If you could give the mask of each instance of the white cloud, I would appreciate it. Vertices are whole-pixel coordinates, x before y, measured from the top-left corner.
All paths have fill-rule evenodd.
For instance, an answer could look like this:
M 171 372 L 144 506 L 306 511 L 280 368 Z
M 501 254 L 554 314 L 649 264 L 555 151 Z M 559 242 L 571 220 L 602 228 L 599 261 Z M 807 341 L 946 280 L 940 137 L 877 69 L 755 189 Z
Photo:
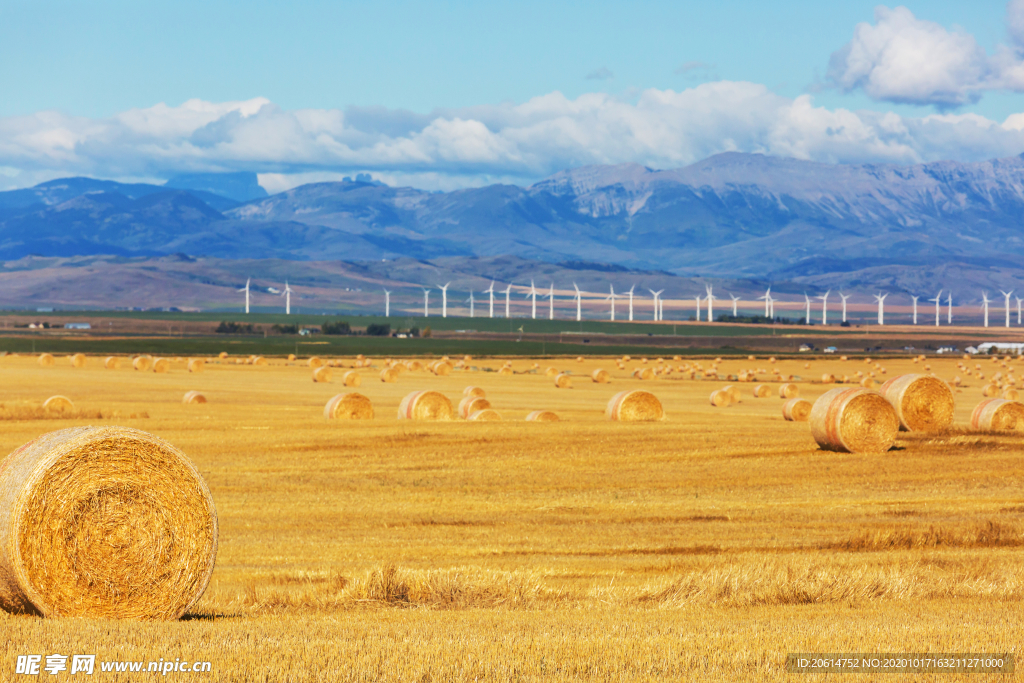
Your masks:
M 223 103 L 190 101 L 178 106 L 159 105 L 102 119 L 75 117 L 53 112 L 0 119 L 0 167 L 5 168 L 1 186 L 24 186 L 56 176 L 83 175 L 111 178 L 157 178 L 188 171 L 256 170 L 269 189 L 285 189 L 305 180 L 332 179 L 365 171 L 389 183 L 447 190 L 496 182 L 527 184 L 562 169 L 584 165 L 635 162 L 661 169 L 683 166 L 723 151 L 748 151 L 828 162 L 877 162 L 910 163 L 940 159 L 978 160 L 1024 153 L 1024 114 L 1011 116 L 1002 124 L 974 114 L 903 117 L 891 112 L 850 111 L 816 106 L 810 95 L 787 99 L 755 83 L 716 81 L 680 91 L 649 89 L 628 100 L 602 93 L 588 93 L 571 100 L 556 91 L 524 102 L 440 110 L 424 115 L 378 108 L 286 111 L 263 99 Z

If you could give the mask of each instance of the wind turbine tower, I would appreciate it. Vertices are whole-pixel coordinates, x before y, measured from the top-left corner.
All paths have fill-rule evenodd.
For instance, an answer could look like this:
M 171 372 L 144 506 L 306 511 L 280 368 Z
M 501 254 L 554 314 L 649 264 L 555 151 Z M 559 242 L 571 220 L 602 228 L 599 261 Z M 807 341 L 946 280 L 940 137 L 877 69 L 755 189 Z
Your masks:
M 437 287 L 442 290 L 442 317 L 445 318 L 447 317 L 447 290 L 450 284 L 450 281 L 443 286 L 438 285 Z
M 847 322 L 847 301 L 851 295 L 846 295 L 840 292 L 839 295 L 842 301 L 842 322 L 845 323 Z
M 912 296 L 913 306 L 913 316 L 912 320 L 914 325 L 917 325 L 918 321 L 917 316 L 917 309 L 918 301 L 920 297 L 918 296 Z
M 1005 298 L 1005 327 L 1010 328 L 1010 297 L 1013 291 L 1014 290 L 1010 290 L 1010 292 L 1001 292 Z
M 1017 302 L 1017 323 L 1019 327 L 1021 324 L 1021 305 L 1024 300 L 1020 297 L 1015 297 Z
M 634 284 L 628 292 L 629 300 L 629 321 L 634 321 L 633 312 L 633 300 L 634 290 L 636 285 Z
M 883 327 L 884 323 L 884 301 L 888 294 L 880 294 L 874 296 L 879 305 L 878 312 L 878 324 Z
M 806 305 L 805 322 L 806 325 L 812 325 L 810 317 L 811 313 L 811 301 L 808 295 L 805 292 L 805 303 Z
M 286 279 L 286 286 L 282 294 L 286 299 L 286 315 L 290 315 L 290 298 L 292 291 Z
M 577 312 L 576 319 L 577 321 L 581 321 L 581 293 L 576 283 L 574 281 L 573 285 L 575 290 L 575 295 L 574 299 L 576 303 Z
M 983 292 L 983 303 L 984 325 L 985 329 L 989 327 L 989 305 L 990 301 L 987 297 L 987 292 Z
M 553 283 L 551 283 L 548 294 L 546 296 L 549 300 L 549 320 L 553 320 L 554 316 L 554 294 Z
M 534 286 L 534 282 L 531 278 L 531 284 L 530 289 L 524 297 L 525 298 L 532 298 L 532 319 L 536 319 L 536 301 L 537 291 Z
M 423 288 L 424 296 L 424 318 L 429 318 L 429 295 L 431 290 L 428 288 Z
M 699 294 L 695 295 L 696 309 L 696 320 L 699 322 L 701 319 L 701 303 L 702 299 Z
M 506 319 L 510 318 L 510 291 L 513 285 L 510 283 L 504 291 L 505 297 L 505 315 Z
M 935 325 L 936 327 L 940 326 L 941 303 L 942 301 L 941 295 L 942 291 L 941 289 L 934 299 L 928 300 L 935 303 Z
M 250 286 L 251 278 L 248 278 L 245 287 L 236 291 L 241 292 L 245 291 L 245 313 L 249 315 L 250 309 Z
M 655 290 L 649 289 L 649 291 L 652 295 L 653 299 L 653 320 L 658 322 L 659 318 L 659 296 L 662 290 L 656 292 Z
M 717 299 L 713 294 L 713 287 L 709 285 L 706 285 L 706 298 L 708 305 L 708 322 L 714 322 L 713 313 L 713 301 Z
M 766 294 L 757 298 L 765 300 L 765 317 L 768 318 L 770 317 L 771 310 L 771 304 L 770 285 L 766 292 Z
M 825 294 L 816 298 L 822 300 L 822 325 L 827 325 L 827 300 L 831 290 L 827 290 Z
M 663 320 L 663 307 L 664 301 L 661 296 L 664 290 L 664 289 L 652 292 L 654 294 L 656 310 L 655 313 L 655 320 L 659 321 Z
M 615 294 L 613 285 L 610 285 L 610 293 L 606 300 L 610 300 L 610 320 L 615 322 L 615 299 L 621 297 L 621 295 L 617 295 Z
M 951 290 L 947 298 L 947 324 L 950 325 L 952 324 L 952 313 L 953 307 L 952 294 Z
M 732 301 L 732 309 L 733 313 L 732 314 L 734 318 L 738 317 L 738 310 L 737 306 L 738 306 L 739 297 L 735 296 L 730 293 L 730 297 Z
M 385 317 L 390 317 L 390 291 L 383 289 L 386 298 L 385 307 Z
M 470 295 L 467 301 L 470 305 L 470 317 L 473 318 L 475 317 L 475 303 L 474 294 L 471 289 Z
M 489 287 L 485 292 L 489 294 L 489 317 L 492 318 L 494 317 L 494 281 L 492 280 Z

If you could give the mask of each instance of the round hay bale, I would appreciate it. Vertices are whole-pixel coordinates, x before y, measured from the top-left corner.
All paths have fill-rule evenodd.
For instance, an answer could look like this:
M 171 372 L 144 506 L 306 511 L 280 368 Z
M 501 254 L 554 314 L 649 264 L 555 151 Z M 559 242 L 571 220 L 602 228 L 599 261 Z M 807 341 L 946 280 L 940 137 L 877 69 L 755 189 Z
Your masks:
M 1002 397 L 1004 400 L 1018 402 L 1020 397 L 1019 391 L 1011 387 L 1004 390 Z
M 860 386 L 864 388 L 870 389 L 874 388 L 875 384 L 876 384 L 874 379 L 870 377 L 864 377 L 860 382 Z
M 222 360 L 227 359 L 229 354 L 223 351 L 218 354 L 218 358 Z
M 324 410 L 324 417 L 328 419 L 373 419 L 374 411 L 371 401 L 364 395 L 354 392 L 348 392 L 335 395 L 326 404 Z
M 486 398 L 478 396 L 467 396 L 462 399 L 458 406 L 458 413 L 461 418 L 466 419 L 471 414 L 476 411 L 486 409 L 491 407 L 491 403 Z
M 252 364 L 256 366 L 264 366 L 268 365 L 268 361 L 265 357 L 261 356 L 257 356 L 252 359 Z
M 287 359 L 289 361 L 295 361 L 296 359 L 296 355 L 294 354 L 288 354 Z
M 55 359 L 51 354 L 47 353 L 41 353 L 37 359 L 38 364 L 42 367 L 54 367 L 55 363 Z
M 862 388 L 836 388 L 825 393 L 815 401 L 809 418 L 812 435 L 820 447 L 826 450 L 855 453 L 866 452 L 875 453 L 888 451 L 892 447 L 899 429 L 899 421 L 894 408 L 881 394 Z
M 730 399 L 730 403 L 739 403 L 741 399 L 741 393 L 738 387 L 734 385 L 727 385 L 721 389 L 726 392 Z
M 783 404 L 782 412 L 783 416 L 786 421 L 795 421 L 804 422 L 808 420 L 812 409 L 812 404 L 808 400 L 800 398 L 791 398 Z
M 429 420 L 452 420 L 454 413 L 453 408 L 449 399 L 441 393 L 434 391 L 417 391 L 409 394 L 402 399 L 398 411 L 398 419 Z
M 87 362 L 87 359 L 85 355 L 80 353 L 77 353 L 70 356 L 69 359 L 71 366 L 75 368 L 84 368 Z
M 753 394 L 755 398 L 767 398 L 771 396 L 772 392 L 770 386 L 766 384 L 759 384 L 753 389 Z
M 799 388 L 796 384 L 790 383 L 786 383 L 779 386 L 779 397 L 785 399 L 791 399 L 799 396 Z
M 440 376 L 449 376 L 453 368 L 451 364 L 446 361 L 439 361 L 433 365 L 433 371 L 435 375 Z
M 554 367 L 547 367 L 544 374 L 548 377 L 554 377 L 559 374 L 559 370 Z
M 182 403 L 186 405 L 193 404 L 204 404 L 208 402 L 205 395 L 198 391 L 194 390 L 184 394 Z
M 999 398 L 994 398 L 981 401 L 972 412 L 971 421 L 971 428 L 977 430 L 1018 431 L 1024 430 L 1024 404 Z
M 713 407 L 728 407 L 733 401 L 728 391 L 722 389 L 713 391 L 710 395 L 710 402 Z
M 591 374 L 591 378 L 594 383 L 608 383 L 610 380 L 610 373 L 607 371 L 599 368 L 594 370 Z
M 104 369 L 110 369 L 114 370 L 119 369 L 120 365 L 120 359 L 114 356 L 110 356 L 105 359 L 104 364 Z
M 567 373 L 562 373 L 555 376 L 554 384 L 556 388 L 572 388 L 572 381 L 571 376 Z
M 488 408 L 488 409 L 479 410 L 469 415 L 467 419 L 471 421 L 501 421 L 501 416 L 497 411 Z
M 526 416 L 526 421 L 559 421 L 559 418 L 557 414 L 551 411 L 541 410 L 533 411 Z
M 512 376 L 514 373 L 511 367 L 507 366 L 502 366 L 497 372 L 498 375 L 503 376 Z
M 649 392 L 640 390 L 627 390 L 617 394 L 610 399 L 606 408 L 606 417 L 611 420 L 620 421 L 657 421 L 664 419 L 664 411 L 661 403 L 656 396 Z
M 821 380 L 823 384 L 834 384 L 836 380 L 835 375 L 828 373 L 822 375 Z
M 160 374 L 167 373 L 170 368 L 170 363 L 169 359 L 165 358 L 155 358 L 152 365 L 153 372 Z
M 641 363 L 643 364 L 647 364 L 648 362 L 648 358 L 644 357 L 641 358 Z
M 331 383 L 333 372 L 331 368 L 326 366 L 320 366 L 312 371 L 312 381 L 315 383 Z
M 52 412 L 59 412 L 61 413 L 70 411 L 74 409 L 74 404 L 70 399 L 62 395 L 55 395 L 48 398 L 43 405 L 44 410 Z
M 385 383 L 393 383 L 397 382 L 398 378 L 398 373 L 393 369 L 389 368 L 385 368 L 380 371 L 379 376 L 381 381 Z
M 194 358 L 189 360 L 187 364 L 187 368 L 190 373 L 197 374 L 204 372 L 205 368 L 205 361 L 202 359 Z
M 486 392 L 482 388 L 474 386 L 466 386 L 463 391 L 463 397 L 486 397 Z
M 79 427 L 48 433 L 11 453 L 0 470 L 0 528 L 5 536 L 0 551 L 0 607 L 10 612 L 65 618 L 178 619 L 199 600 L 206 588 L 215 564 L 218 526 L 215 505 L 204 481 L 188 458 L 173 446 L 145 432 L 119 427 Z
M 954 395 L 946 382 L 934 377 L 918 374 L 907 374 L 890 379 L 881 386 L 879 391 L 890 403 L 894 408 L 902 431 L 922 432 L 945 430 L 953 424 Z
M 648 368 L 638 368 L 634 371 L 633 375 L 636 379 L 645 380 L 651 380 L 655 378 L 655 374 L 652 368 L 646 367 Z
M 323 362 L 321 358 L 317 356 L 311 356 L 307 361 L 308 367 L 313 368 L 317 368 L 322 366 Z
M 579 364 L 580 363 L 584 362 L 584 357 L 580 356 L 578 356 L 576 360 Z
M 414 360 L 406 361 L 406 367 L 411 371 L 418 371 L 422 369 L 422 364 L 418 361 Z
M 361 383 L 361 377 L 356 371 L 347 371 L 342 376 L 342 385 L 349 387 L 358 387 Z
M 983 397 L 996 397 L 1000 395 L 1000 390 L 998 386 L 994 384 L 990 384 L 983 388 Z

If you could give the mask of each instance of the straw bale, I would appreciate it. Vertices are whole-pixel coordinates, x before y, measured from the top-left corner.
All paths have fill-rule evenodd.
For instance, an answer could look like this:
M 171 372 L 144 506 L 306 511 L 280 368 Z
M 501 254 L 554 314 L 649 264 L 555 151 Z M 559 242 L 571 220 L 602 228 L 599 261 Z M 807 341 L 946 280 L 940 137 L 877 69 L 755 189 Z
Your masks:
M 153 362 L 153 371 L 160 374 L 167 373 L 170 368 L 170 361 L 166 358 L 156 358 Z
M 72 367 L 77 368 L 81 368 L 86 366 L 87 360 L 86 355 L 79 353 L 75 353 L 69 357 L 69 361 Z
M 323 362 L 321 358 L 317 356 L 311 356 L 307 361 L 308 367 L 313 368 L 317 368 L 323 365 Z
M 734 385 L 727 385 L 721 389 L 726 392 L 730 398 L 730 402 L 735 403 L 739 403 L 741 400 L 741 393 L 739 388 Z
M 990 384 L 983 388 L 983 396 L 988 397 L 995 397 L 999 396 L 1000 392 L 999 387 L 994 384 Z
M 1008 388 L 1004 390 L 1002 397 L 1004 400 L 1011 401 L 1019 401 L 1020 396 L 1019 391 L 1013 388 Z
M 429 420 L 451 420 L 454 415 L 453 407 L 449 399 L 441 393 L 434 391 L 416 391 L 409 394 L 402 399 L 398 411 L 398 419 Z
M 870 377 L 864 377 L 860 382 L 860 386 L 864 388 L 871 389 L 875 386 L 875 380 Z
M 650 380 L 654 379 L 656 375 L 651 368 L 636 368 L 633 373 L 633 377 L 640 380 Z
M 222 360 L 227 359 L 229 354 L 223 351 L 218 354 L 218 358 Z
M 398 378 L 398 372 L 391 368 L 385 368 L 380 371 L 379 375 L 382 382 L 387 383 L 393 383 L 397 382 Z
M 591 374 L 591 378 L 594 383 L 608 383 L 610 380 L 610 374 L 605 370 L 599 368 L 594 370 Z
M 463 391 L 463 396 L 466 397 L 474 396 L 481 397 L 485 397 L 486 393 L 484 389 L 476 386 L 466 386 Z
M 622 421 L 655 421 L 664 419 L 664 412 L 661 402 L 652 393 L 640 390 L 627 390 L 617 394 L 610 399 L 606 408 L 606 417 L 611 420 Z
M 673 358 L 674 361 L 682 361 L 682 356 L 680 355 L 674 355 Z
M 782 412 L 783 416 L 786 421 L 797 421 L 804 422 L 808 420 L 812 409 L 812 404 L 808 400 L 800 398 L 791 398 L 783 404 Z
M 356 359 L 359 360 L 364 360 L 365 358 L 364 354 L 360 354 L 362 353 L 356 355 Z
M 572 388 L 572 383 L 571 376 L 567 373 L 560 373 L 555 377 L 554 384 L 556 388 Z
M 508 366 L 502 366 L 496 373 L 502 376 L 510 376 L 514 374 L 512 368 Z
M 418 361 L 414 360 L 406 361 L 406 367 L 411 371 L 418 371 L 422 369 L 422 364 Z
M 469 415 L 467 419 L 471 421 L 501 421 L 501 416 L 497 411 L 488 408 L 488 409 L 479 410 Z
M 631 356 L 627 355 L 625 355 L 622 357 L 622 361 L 625 362 L 630 362 L 631 360 Z
M 43 409 L 50 412 L 68 412 L 74 410 L 74 404 L 70 399 L 62 395 L 55 395 L 48 398 L 43 405 Z
M 576 360 L 577 360 L 578 363 L 580 363 L 584 362 L 584 357 L 582 356 L 578 356 Z
M 205 371 L 205 360 L 197 358 L 193 358 L 188 360 L 187 367 L 189 372 L 195 374 L 199 374 Z
M 185 394 L 182 401 L 184 405 L 193 404 L 204 404 L 208 402 L 205 395 L 198 391 L 192 390 Z
M 326 366 L 322 366 L 313 370 L 311 374 L 312 381 L 315 383 L 330 383 L 332 380 L 332 376 L 333 372 L 331 368 Z
M 770 386 L 766 384 L 759 384 L 754 388 L 753 393 L 754 398 L 766 398 L 771 397 L 772 391 Z
M 199 600 L 208 584 L 214 566 L 217 547 L 217 514 L 209 491 L 193 464 L 175 447 L 145 432 L 121 427 L 76 427 L 46 434 L 8 455 L 0 474 L 0 607 L 10 612 L 64 618 L 177 619 Z
M 1024 430 L 1024 404 L 999 398 L 991 398 L 982 401 L 975 407 L 971 417 L 971 428 L 977 430 L 1018 431 Z
M 544 374 L 548 377 L 554 377 L 559 374 L 559 370 L 554 367 L 547 367 Z
M 37 360 L 38 364 L 42 367 L 53 367 L 55 364 L 55 359 L 51 354 L 47 353 L 43 353 L 39 355 Z
M 537 410 L 530 413 L 525 417 L 526 421 L 559 421 L 559 418 L 557 414 L 551 411 L 543 410 Z
M 835 383 L 836 379 L 834 375 L 829 373 L 824 373 L 821 378 L 822 383 L 827 384 L 831 384 Z
M 799 388 L 796 384 L 790 383 L 786 383 L 779 386 L 779 398 L 790 399 L 795 398 L 799 396 Z
M 907 374 L 890 379 L 881 386 L 879 391 L 888 400 L 895 410 L 902 431 L 941 431 L 949 428 L 953 424 L 954 396 L 947 383 L 935 377 L 918 374 Z
M 265 357 L 261 356 L 257 356 L 252 359 L 252 364 L 256 366 L 264 366 L 268 365 L 268 361 Z
M 435 363 L 434 362 L 432 370 L 435 375 L 440 376 L 449 376 L 452 370 L 452 365 L 446 361 L 439 361 Z
M 110 369 L 117 370 L 120 366 L 120 359 L 114 356 L 110 356 L 105 359 L 104 364 L 105 369 Z
M 643 364 L 647 364 L 648 362 L 648 358 L 644 357 L 641 358 L 641 363 Z
M 714 390 L 710 395 L 710 402 L 712 406 L 719 407 L 727 407 L 733 402 L 730 395 L 726 390 Z
M 458 413 L 460 417 L 465 419 L 471 414 L 476 411 L 486 409 L 491 407 L 491 403 L 486 398 L 478 396 L 465 396 L 460 402 L 458 406 Z
M 899 421 L 894 408 L 881 394 L 864 388 L 836 388 L 825 393 L 815 401 L 809 419 L 813 437 L 822 449 L 827 450 L 856 453 L 863 452 L 886 452 L 892 447 L 899 429 Z
M 348 392 L 335 395 L 326 404 L 324 410 L 324 417 L 328 419 L 373 419 L 374 411 L 371 401 L 364 395 L 354 392 Z

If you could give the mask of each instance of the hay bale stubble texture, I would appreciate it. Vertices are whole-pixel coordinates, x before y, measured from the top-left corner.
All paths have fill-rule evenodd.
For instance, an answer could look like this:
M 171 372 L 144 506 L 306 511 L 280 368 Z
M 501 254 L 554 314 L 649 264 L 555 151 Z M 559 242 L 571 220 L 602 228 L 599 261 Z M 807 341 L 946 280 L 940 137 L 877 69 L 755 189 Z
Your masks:
M 948 384 L 940 379 L 931 376 L 918 374 L 907 374 L 887 380 L 880 388 L 880 392 L 894 408 L 902 431 L 941 431 L 949 428 L 953 424 L 954 402 L 954 395 Z
M 826 450 L 856 453 L 864 452 L 875 453 L 888 451 L 895 441 L 899 428 L 899 421 L 893 408 L 881 394 L 864 388 L 837 388 L 826 392 L 815 401 L 809 419 L 812 435 L 820 447 Z
M 374 411 L 371 401 L 364 395 L 354 392 L 348 392 L 335 395 L 326 404 L 324 410 L 324 417 L 328 419 L 373 419 Z
M 615 421 L 657 421 L 664 419 L 664 412 L 661 402 L 652 393 L 640 390 L 627 390 L 617 394 L 610 399 L 606 407 L 606 418 Z
M 971 428 L 977 430 L 1014 431 L 1024 431 L 1024 404 L 999 398 L 982 400 L 975 408 L 971 417 Z
M 145 432 L 119 427 L 76 427 L 46 434 L 11 453 L 0 468 L 0 607 L 10 612 L 56 617 L 144 619 L 177 619 L 203 595 L 214 567 L 217 547 L 217 515 L 210 492 L 192 463 L 175 447 Z
M 427 420 L 438 420 L 445 421 L 453 419 L 454 411 L 450 400 L 441 393 L 433 391 L 416 391 L 407 395 L 402 399 L 398 411 L 398 419 Z

